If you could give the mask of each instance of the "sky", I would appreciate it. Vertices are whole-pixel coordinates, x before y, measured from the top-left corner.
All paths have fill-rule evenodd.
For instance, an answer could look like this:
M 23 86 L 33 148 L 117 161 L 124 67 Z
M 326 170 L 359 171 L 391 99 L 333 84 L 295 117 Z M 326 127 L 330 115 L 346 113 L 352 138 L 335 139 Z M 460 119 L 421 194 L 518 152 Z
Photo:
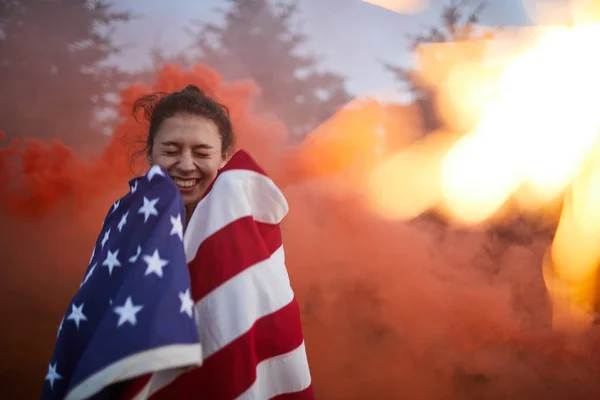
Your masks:
M 400 14 L 357 0 L 299 0 L 301 12 L 297 26 L 310 37 L 305 50 L 320 55 L 322 67 L 342 74 L 347 77 L 349 90 L 355 95 L 374 95 L 391 91 L 395 86 L 394 77 L 381 66 L 385 62 L 403 66 L 411 60 L 405 35 L 418 32 L 439 21 L 440 9 L 451 0 L 429 0 L 429 5 L 424 11 L 414 15 Z M 174 51 L 185 49 L 191 43 L 185 29 L 191 27 L 193 21 L 209 21 L 216 22 L 220 20 L 218 9 L 227 6 L 226 0 L 173 0 L 169 1 L 121 0 L 116 2 L 117 8 L 130 10 L 138 14 L 139 18 L 118 28 L 115 33 L 117 41 L 130 47 L 115 62 L 128 69 L 136 69 L 149 63 L 149 50 L 155 45 Z M 516 26 L 529 25 L 531 21 L 522 2 L 532 0 L 487 0 L 487 6 L 481 14 L 482 24 L 489 26 Z M 566 0 L 537 0 L 546 3 L 564 2 Z

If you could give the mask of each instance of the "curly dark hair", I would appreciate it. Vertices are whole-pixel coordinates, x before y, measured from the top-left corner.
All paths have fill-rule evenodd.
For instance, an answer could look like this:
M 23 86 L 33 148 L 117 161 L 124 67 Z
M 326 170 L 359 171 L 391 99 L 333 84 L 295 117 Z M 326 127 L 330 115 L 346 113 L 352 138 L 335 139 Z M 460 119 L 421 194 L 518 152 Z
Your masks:
M 189 85 L 182 90 L 170 93 L 157 92 L 142 97 L 136 100 L 133 107 L 134 117 L 138 118 L 141 109 L 145 119 L 149 124 L 148 134 L 143 152 L 150 156 L 153 148 L 155 136 L 164 120 L 179 114 L 187 114 L 201 116 L 213 121 L 218 129 L 221 140 L 223 155 L 229 152 L 235 145 L 235 136 L 233 130 L 228 108 L 205 94 L 201 89 L 194 85 Z

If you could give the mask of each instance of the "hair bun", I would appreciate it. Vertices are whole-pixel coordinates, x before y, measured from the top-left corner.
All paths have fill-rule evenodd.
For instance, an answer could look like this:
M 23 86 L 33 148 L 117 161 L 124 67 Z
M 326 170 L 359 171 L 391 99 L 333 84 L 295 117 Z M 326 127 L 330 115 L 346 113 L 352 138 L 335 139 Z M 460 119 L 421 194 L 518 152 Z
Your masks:
M 198 86 L 191 84 L 190 84 L 183 89 L 183 92 L 192 92 L 200 95 L 205 96 L 205 94 Z

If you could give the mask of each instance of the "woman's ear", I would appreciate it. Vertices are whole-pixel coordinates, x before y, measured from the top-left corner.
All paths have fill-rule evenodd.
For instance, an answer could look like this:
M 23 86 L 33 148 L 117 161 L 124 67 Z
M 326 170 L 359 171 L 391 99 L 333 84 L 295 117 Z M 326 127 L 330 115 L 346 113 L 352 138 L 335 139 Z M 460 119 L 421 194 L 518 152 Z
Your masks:
M 229 153 L 227 153 L 222 155 L 222 159 L 220 164 L 219 169 L 220 170 L 225 166 L 231 157 Z

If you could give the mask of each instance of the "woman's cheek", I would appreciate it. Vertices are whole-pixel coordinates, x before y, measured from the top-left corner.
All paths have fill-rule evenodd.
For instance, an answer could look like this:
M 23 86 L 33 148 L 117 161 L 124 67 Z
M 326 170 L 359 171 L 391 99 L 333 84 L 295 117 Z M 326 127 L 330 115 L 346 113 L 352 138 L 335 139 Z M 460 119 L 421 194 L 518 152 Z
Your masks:
M 198 164 L 198 168 L 202 171 L 203 175 L 208 178 L 214 178 L 217 174 L 220 165 L 218 161 L 209 159 Z

